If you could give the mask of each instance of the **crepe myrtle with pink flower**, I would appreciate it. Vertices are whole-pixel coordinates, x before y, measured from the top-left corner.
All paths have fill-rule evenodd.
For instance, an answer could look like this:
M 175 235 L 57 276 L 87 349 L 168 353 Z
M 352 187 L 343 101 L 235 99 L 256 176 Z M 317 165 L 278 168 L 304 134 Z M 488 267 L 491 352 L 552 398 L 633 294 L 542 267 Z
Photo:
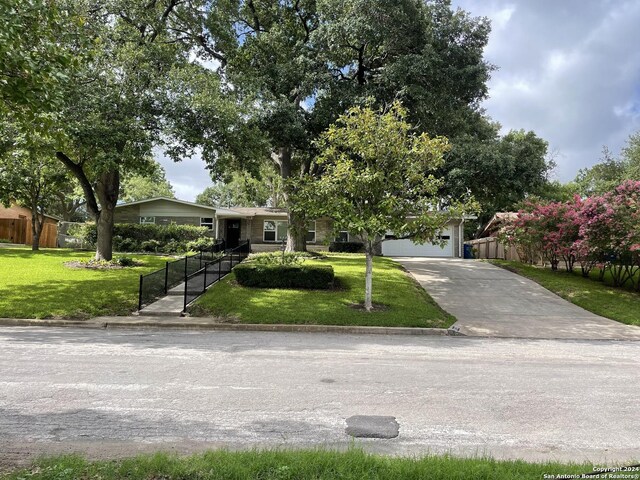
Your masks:
M 523 260 L 533 263 L 540 259 L 547 260 L 556 271 L 561 260 L 568 272 L 572 272 L 576 263 L 580 265 L 582 274 L 587 277 L 594 268 L 598 268 L 600 281 L 604 279 L 606 272 L 610 272 L 614 286 L 624 286 L 630 283 L 640 292 L 640 181 L 628 180 L 604 195 L 581 198 L 577 196 L 570 202 L 529 203 L 519 212 L 517 219 L 503 229 L 501 236 L 506 242 L 515 247 Z

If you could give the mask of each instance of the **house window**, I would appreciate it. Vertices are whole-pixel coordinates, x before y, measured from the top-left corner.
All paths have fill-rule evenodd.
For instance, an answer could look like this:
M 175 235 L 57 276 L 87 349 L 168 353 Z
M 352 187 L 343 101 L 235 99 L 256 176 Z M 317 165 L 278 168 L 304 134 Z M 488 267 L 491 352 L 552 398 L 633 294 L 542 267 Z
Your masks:
M 312 221 L 307 224 L 307 228 L 306 241 L 310 243 L 315 243 L 316 241 L 316 221 Z
M 282 241 L 286 239 L 288 226 L 287 221 L 275 220 L 265 220 L 263 225 L 263 241 L 268 242 Z
M 335 242 L 339 242 L 337 243 L 344 242 L 349 242 L 349 235 L 347 231 L 339 231 L 336 237 L 335 238 Z
M 153 216 L 144 216 L 140 217 L 140 224 L 155 224 L 155 217 Z
M 201 217 L 200 220 L 200 226 L 202 227 L 206 227 L 210 230 L 214 229 L 213 228 L 213 218 L 209 217 Z

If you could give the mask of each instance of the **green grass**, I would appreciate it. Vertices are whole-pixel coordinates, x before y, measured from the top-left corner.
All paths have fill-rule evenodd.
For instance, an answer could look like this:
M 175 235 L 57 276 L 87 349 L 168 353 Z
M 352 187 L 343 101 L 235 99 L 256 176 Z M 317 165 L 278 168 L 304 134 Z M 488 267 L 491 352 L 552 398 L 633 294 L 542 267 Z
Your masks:
M 593 466 L 589 464 L 532 463 L 521 461 L 502 461 L 480 458 L 463 459 L 446 456 L 428 456 L 419 458 L 397 457 L 387 457 L 369 454 L 357 449 L 351 449 L 345 452 L 315 450 L 297 451 L 246 451 L 242 452 L 214 451 L 185 458 L 161 454 L 117 461 L 103 461 L 91 463 L 77 456 L 61 457 L 40 461 L 31 468 L 8 474 L 5 479 L 58 480 L 94 479 L 109 480 L 125 479 L 129 480 L 172 479 L 302 480 L 307 479 L 375 480 L 380 479 L 390 480 L 489 479 L 493 480 L 512 479 L 531 479 L 552 478 L 556 475 L 576 475 L 593 472 Z
M 553 271 L 548 268 L 537 267 L 515 262 L 499 260 L 491 260 L 491 263 L 504 267 L 536 282 L 565 299 L 595 314 L 627 324 L 640 326 L 640 294 L 623 289 L 613 287 L 589 278 L 583 278 L 579 272 L 569 273 L 565 271 Z
M 37 253 L 25 248 L 0 248 L 0 318 L 77 318 L 82 319 L 100 315 L 121 315 L 130 313 L 137 308 L 139 275 L 164 267 L 164 258 L 150 256 L 141 256 L 135 257 L 145 263 L 143 266 L 123 269 L 105 270 L 73 269 L 62 265 L 68 261 L 90 259 L 95 255 L 91 252 L 82 252 L 64 249 L 44 249 Z
M 394 261 L 380 257 L 374 258 L 373 291 L 373 303 L 385 305 L 387 309 L 368 313 L 350 306 L 364 301 L 365 260 L 363 255 L 329 254 L 325 260 L 306 260 L 333 265 L 339 288 L 330 291 L 314 290 L 272 289 L 249 288 L 239 286 L 232 274 L 214 286 L 196 302 L 191 311 L 194 315 L 221 317 L 228 320 L 246 323 L 344 325 L 371 326 L 434 327 L 447 328 L 456 320 L 441 309 L 415 281 Z

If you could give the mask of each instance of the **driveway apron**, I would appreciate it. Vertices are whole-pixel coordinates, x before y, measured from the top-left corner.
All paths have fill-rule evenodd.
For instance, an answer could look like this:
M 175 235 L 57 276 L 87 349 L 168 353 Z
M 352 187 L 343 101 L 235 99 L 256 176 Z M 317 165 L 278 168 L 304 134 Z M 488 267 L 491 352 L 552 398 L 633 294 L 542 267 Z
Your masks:
M 563 299 L 531 280 L 485 262 L 457 259 L 403 257 L 394 259 L 403 265 L 444 310 L 455 316 L 458 320 L 453 328 L 466 335 L 475 336 L 536 338 L 640 340 L 640 327 L 630 326 L 593 314 Z

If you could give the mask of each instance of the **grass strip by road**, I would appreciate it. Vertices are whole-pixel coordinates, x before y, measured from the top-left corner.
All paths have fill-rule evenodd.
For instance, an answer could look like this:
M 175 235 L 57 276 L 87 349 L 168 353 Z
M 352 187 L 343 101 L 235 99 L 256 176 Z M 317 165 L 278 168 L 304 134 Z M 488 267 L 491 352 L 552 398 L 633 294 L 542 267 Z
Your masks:
M 463 479 L 467 480 L 480 479 L 500 480 L 505 479 L 521 479 L 562 478 L 557 475 L 576 475 L 593 472 L 592 464 L 531 463 L 520 461 L 500 461 L 489 459 L 465 459 L 446 456 L 429 456 L 420 458 L 398 457 L 387 457 L 365 453 L 357 448 L 344 452 L 316 450 L 298 451 L 247 451 L 243 452 L 213 451 L 185 458 L 163 454 L 144 456 L 124 460 L 89 462 L 78 456 L 59 457 L 40 461 L 31 468 L 8 474 L 4 480 L 54 480 L 99 479 L 103 480 L 194 479 L 231 479 L 292 480 L 307 479 L 322 480 L 337 479 L 346 480 L 379 479 L 416 480 Z
M 311 263 L 329 264 L 333 266 L 338 286 L 332 290 L 277 289 L 249 288 L 238 285 L 233 273 L 208 290 L 190 309 L 190 313 L 197 316 L 214 316 L 230 322 L 271 324 L 305 324 L 328 325 L 447 328 L 455 322 L 455 318 L 443 311 L 414 279 L 396 262 L 390 259 L 379 257 L 374 258 L 373 293 L 373 302 L 384 305 L 383 309 L 368 313 L 352 306 L 364 301 L 365 271 L 365 255 L 329 254 L 325 259 L 305 261 Z
M 565 271 L 553 271 L 548 268 L 532 266 L 518 262 L 498 260 L 490 260 L 491 263 L 533 280 L 561 297 L 583 308 L 598 315 L 630 325 L 640 325 L 640 294 L 620 288 L 616 288 L 589 278 L 583 278 L 579 272 L 569 273 Z
M 43 249 L 37 253 L 25 248 L 0 248 L 0 318 L 66 318 L 83 319 L 100 315 L 122 315 L 129 314 L 137 308 L 139 275 L 163 268 L 166 258 L 147 255 L 122 255 L 135 258 L 143 262 L 143 266 L 104 270 L 95 270 L 83 268 L 69 268 L 63 264 L 67 262 L 92 259 L 93 252 L 83 252 L 64 249 Z

